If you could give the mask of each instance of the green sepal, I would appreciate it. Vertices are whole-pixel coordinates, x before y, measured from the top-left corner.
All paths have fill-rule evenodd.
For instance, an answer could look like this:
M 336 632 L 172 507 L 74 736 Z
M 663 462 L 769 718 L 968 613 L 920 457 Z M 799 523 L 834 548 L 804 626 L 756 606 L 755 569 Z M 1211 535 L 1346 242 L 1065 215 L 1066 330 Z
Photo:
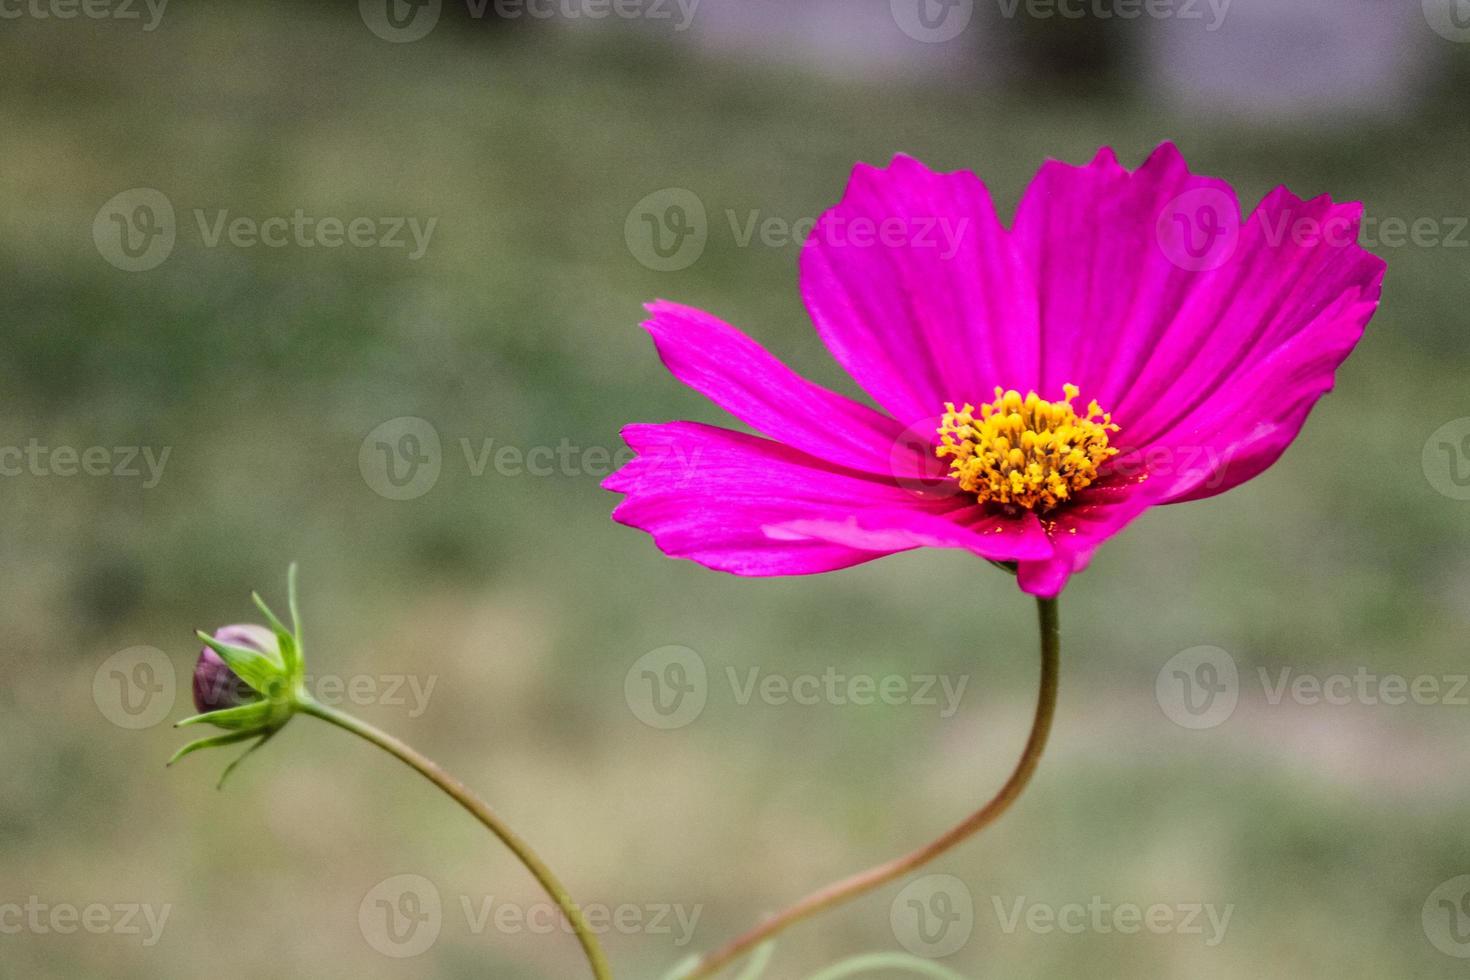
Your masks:
M 285 665 L 274 658 L 258 651 L 221 642 L 203 631 L 195 631 L 198 637 L 221 657 L 232 672 L 258 693 L 270 697 L 280 692 L 285 675 Z
M 302 638 L 302 621 L 299 610 L 297 582 L 298 565 L 293 561 L 288 568 L 288 605 L 292 620 L 292 630 L 298 649 L 305 650 Z
M 252 592 L 252 598 L 255 604 L 267 621 L 268 625 L 276 636 L 285 672 L 288 677 L 295 679 L 302 673 L 302 659 L 296 637 L 280 620 L 258 592 Z
M 226 781 L 235 770 L 249 757 L 273 737 L 278 729 L 274 729 L 264 733 L 256 742 L 227 766 L 223 772 L 215 788 L 222 790 Z
M 192 716 L 175 723 L 175 727 L 183 727 L 199 724 L 210 724 L 227 729 L 259 731 L 269 726 L 273 712 L 271 702 L 262 700 Z
M 200 739 L 187 744 L 179 749 L 167 762 L 165 766 L 171 766 L 185 757 L 199 750 L 227 745 L 257 737 L 258 731 L 243 731 L 229 732 Z

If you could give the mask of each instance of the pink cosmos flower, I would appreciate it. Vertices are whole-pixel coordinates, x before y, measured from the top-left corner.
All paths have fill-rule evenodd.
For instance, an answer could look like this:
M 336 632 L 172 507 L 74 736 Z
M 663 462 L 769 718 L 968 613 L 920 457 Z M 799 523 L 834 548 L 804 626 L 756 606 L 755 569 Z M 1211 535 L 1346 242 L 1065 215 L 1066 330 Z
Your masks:
M 902 155 L 885 170 L 858 164 L 841 203 L 820 217 L 800 256 L 801 296 L 824 343 L 878 409 L 804 380 L 741 332 L 705 312 L 659 300 L 645 324 L 670 372 L 767 438 L 688 421 L 628 426 L 622 435 L 637 455 L 603 484 L 623 495 L 613 519 L 649 532 L 663 552 L 737 575 L 770 576 L 826 572 L 918 547 L 961 548 L 1016 569 L 1024 591 L 1053 598 L 1102 543 L 1151 506 L 1208 498 L 1269 468 L 1291 442 L 1377 308 L 1385 264 L 1356 244 L 1362 205 L 1300 199 L 1278 187 L 1245 219 L 1228 183 L 1191 173 L 1176 146 L 1166 143 L 1131 173 L 1105 148 L 1086 167 L 1048 161 L 1031 184 L 1009 229 L 998 219 L 984 184 L 971 172 L 939 174 Z

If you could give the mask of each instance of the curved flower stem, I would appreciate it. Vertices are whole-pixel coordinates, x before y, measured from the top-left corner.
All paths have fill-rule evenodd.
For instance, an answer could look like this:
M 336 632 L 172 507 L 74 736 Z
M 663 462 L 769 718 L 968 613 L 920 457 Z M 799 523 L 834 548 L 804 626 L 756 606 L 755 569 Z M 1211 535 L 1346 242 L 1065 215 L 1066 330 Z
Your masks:
M 1040 691 L 1031 731 L 1019 762 L 1002 788 L 981 808 L 940 837 L 910 853 L 824 887 L 705 956 L 682 980 L 698 980 L 712 976 L 745 954 L 797 922 L 880 887 L 932 861 L 997 820 L 1023 792 L 1038 766 L 1054 717 L 1058 685 L 1060 646 L 1060 632 L 1057 599 L 1038 598 L 1041 659 Z
M 348 731 L 383 749 L 416 770 L 456 801 L 510 849 L 537 880 L 566 916 L 582 947 L 596 980 L 611 980 L 612 975 L 605 956 L 579 908 L 552 872 L 527 843 L 496 815 L 487 804 L 434 762 L 403 742 L 356 718 L 307 698 L 302 704 L 300 710 Z

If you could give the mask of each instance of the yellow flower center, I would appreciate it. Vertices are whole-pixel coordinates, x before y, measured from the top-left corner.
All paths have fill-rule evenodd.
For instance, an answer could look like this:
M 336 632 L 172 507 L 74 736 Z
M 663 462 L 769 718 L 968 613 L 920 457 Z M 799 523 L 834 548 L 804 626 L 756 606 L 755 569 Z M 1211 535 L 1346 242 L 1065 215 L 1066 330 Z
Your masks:
M 950 461 L 950 473 L 964 490 L 974 493 L 980 502 L 1045 512 L 1072 498 L 1076 493 L 1096 481 L 1099 467 L 1119 451 L 1109 445 L 1108 433 L 1119 429 L 1093 400 L 1084 415 L 1078 415 L 1070 402 L 1080 394 L 1076 385 L 1065 384 L 1063 400 L 1053 402 L 1042 399 L 1033 390 L 1023 398 L 1017 391 L 995 388 L 995 400 L 976 409 L 968 403 L 959 409 L 949 402 L 938 430 L 942 442 L 935 454 Z

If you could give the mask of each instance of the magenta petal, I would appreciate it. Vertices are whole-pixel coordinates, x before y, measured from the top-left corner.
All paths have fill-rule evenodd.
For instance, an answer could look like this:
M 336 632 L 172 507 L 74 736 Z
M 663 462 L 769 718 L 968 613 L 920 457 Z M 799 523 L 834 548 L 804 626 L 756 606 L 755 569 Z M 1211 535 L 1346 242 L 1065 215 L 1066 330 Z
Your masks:
M 944 402 L 987 399 L 996 384 L 1025 389 L 1036 383 L 1036 294 L 1029 275 L 996 215 L 985 186 L 971 173 L 937 174 L 911 158 L 898 156 L 886 171 L 860 164 L 854 170 L 842 203 L 821 216 L 801 254 L 801 291 L 818 333 L 841 365 L 888 412 L 907 426 L 942 413 Z
M 1348 354 L 1377 302 L 1385 263 L 1356 244 L 1361 204 L 1335 205 L 1324 197 L 1306 203 L 1282 187 L 1267 197 L 1244 225 L 1230 259 L 1216 269 L 1196 275 L 1198 280 L 1125 398 L 1109 407 L 1125 426 L 1130 447 L 1146 446 L 1168 432 L 1210 397 L 1238 382 L 1252 383 L 1256 367 L 1280 347 L 1318 323 L 1323 312 L 1346 300 L 1345 314 L 1358 322 L 1344 322 L 1331 339 L 1316 334 L 1311 342 L 1327 343 L 1338 363 Z M 1268 400 L 1251 413 L 1250 424 L 1270 418 L 1274 410 Z M 1300 240 L 1295 236 L 1315 226 L 1332 230 Z
M 1356 244 L 1361 206 L 1333 204 L 1327 197 L 1305 202 L 1280 187 L 1243 222 L 1233 190 L 1224 182 L 1191 174 L 1175 146 L 1164 143 L 1136 172 L 1125 171 L 1107 149 L 1085 168 L 1049 162 L 1030 186 L 1017 216 L 1016 234 L 1040 284 L 1044 386 L 1049 391 L 1070 380 L 1110 411 L 1123 430 L 1115 442 L 1125 453 L 1111 467 L 1116 472 L 1150 472 L 1161 503 L 1219 493 L 1263 471 L 1292 441 L 1315 400 L 1331 388 L 1333 373 L 1357 341 L 1377 302 L 1385 264 Z
M 1096 549 L 1151 506 L 1158 502 L 1144 482 L 1120 481 L 1111 485 L 1098 485 L 1088 489 L 1073 503 L 1060 509 L 1043 521 L 1055 550 L 1054 558 L 1043 561 L 1021 561 L 1018 572 L 1019 584 L 1024 591 L 1042 597 L 1055 597 L 1066 584 L 1070 576 L 1085 569 Z
M 1208 207 L 1226 227 L 1238 227 L 1239 210 L 1233 190 L 1223 181 L 1191 174 L 1175 145 L 1165 142 L 1133 173 L 1120 166 L 1112 150 L 1104 147 L 1090 164 L 1079 167 L 1052 160 L 1044 165 L 1026 191 L 1017 212 L 1014 235 L 1037 286 L 1040 299 L 1040 395 L 1059 398 L 1064 383 L 1078 384 L 1084 400 L 1095 398 L 1120 419 L 1134 379 L 1151 358 L 1158 341 L 1175 326 L 1179 312 L 1201 280 L 1187 253 L 1166 248 L 1159 229 L 1170 230 L 1171 208 Z
M 663 424 L 627 426 L 622 435 L 638 455 L 604 482 L 604 487 L 627 495 L 612 513 L 616 521 L 647 531 L 666 554 L 693 560 L 710 568 L 747 576 L 807 574 L 843 568 L 916 545 L 857 548 L 808 536 L 767 532 L 767 528 L 807 519 L 839 522 L 855 516 L 882 522 L 881 513 L 900 519 L 910 510 L 942 513 L 960 506 L 955 498 L 928 499 L 888 481 L 835 467 L 784 445 L 747 434 L 689 422 Z
M 1029 513 L 1013 519 L 994 516 L 975 506 L 941 516 L 916 510 L 887 510 L 854 515 L 844 519 L 802 519 L 768 527 L 768 534 L 813 538 L 860 549 L 894 551 L 917 547 L 962 548 L 982 557 L 996 561 L 1041 560 L 1053 556 L 1053 548 L 1039 520 Z
M 805 380 L 740 331 L 705 312 L 661 300 L 648 306 L 653 317 L 645 323 L 666 366 L 676 377 L 763 434 L 810 455 L 837 465 L 883 475 L 914 477 L 939 469 L 934 458 L 917 459 L 900 423 L 860 403 Z
M 1117 461 L 1120 466 L 1134 465 L 1140 472 L 1148 472 L 1153 490 L 1166 504 L 1216 495 L 1258 475 L 1275 462 L 1295 438 L 1318 399 L 1332 388 L 1336 369 L 1353 348 L 1377 305 L 1377 285 L 1365 291 L 1356 288 L 1342 295 L 1295 336 L 1251 362 L 1250 368 L 1228 381 L 1147 448 Z

